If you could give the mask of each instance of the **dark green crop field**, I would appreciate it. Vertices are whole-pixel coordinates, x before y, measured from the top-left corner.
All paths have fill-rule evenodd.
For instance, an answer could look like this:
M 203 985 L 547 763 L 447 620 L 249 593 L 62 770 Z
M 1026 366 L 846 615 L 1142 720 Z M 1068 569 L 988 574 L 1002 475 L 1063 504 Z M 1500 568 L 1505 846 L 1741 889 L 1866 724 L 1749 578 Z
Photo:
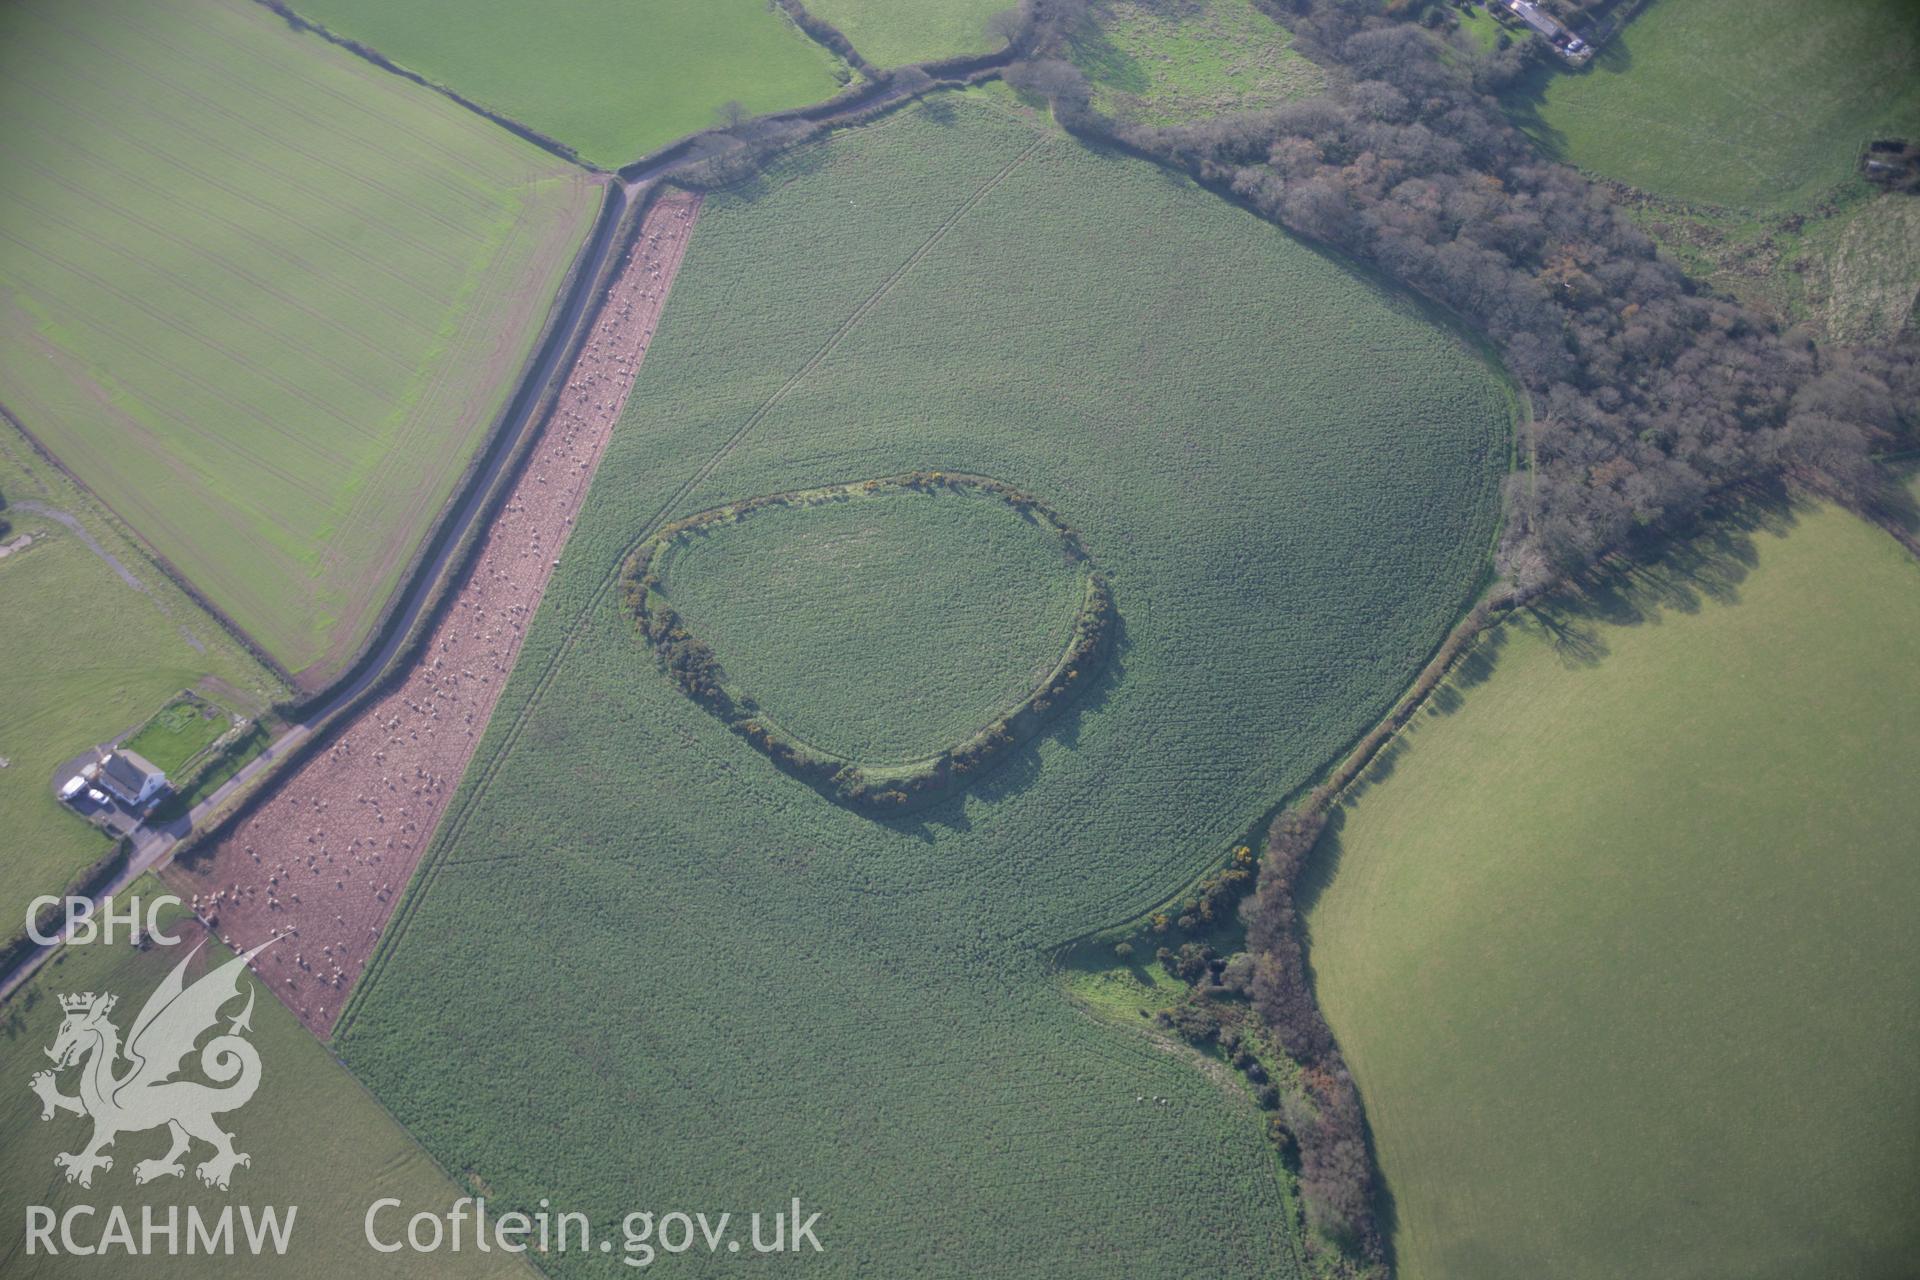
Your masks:
M 1052 946 L 1150 907 L 1224 857 L 1265 812 L 1383 712 L 1444 632 L 1483 575 L 1511 427 L 1503 385 L 1459 340 L 1410 307 L 1213 196 L 1141 163 L 1094 154 L 972 97 L 947 97 L 819 146 L 747 189 L 708 200 L 660 332 L 485 740 L 383 951 L 337 1034 L 343 1058 L 448 1168 L 472 1171 L 502 1203 L 549 1196 L 609 1221 L 635 1203 L 750 1209 L 804 1198 L 836 1274 L 1271 1277 L 1297 1274 L 1279 1178 L 1253 1101 L 1142 1037 L 1077 1013 L 1046 963 Z M 1036 495 L 1072 523 L 1113 590 L 1122 630 L 1094 688 L 978 786 L 901 819 L 856 814 L 779 772 L 661 674 L 616 586 L 623 561 L 661 522 L 757 495 L 924 468 L 991 475 Z M 891 682 L 860 680 L 875 656 L 852 645 L 819 657 L 821 687 L 846 702 L 895 696 Z M 982 589 L 980 567 L 931 564 L 919 583 Z M 601 1274 L 597 1262 L 549 1260 L 559 1274 Z

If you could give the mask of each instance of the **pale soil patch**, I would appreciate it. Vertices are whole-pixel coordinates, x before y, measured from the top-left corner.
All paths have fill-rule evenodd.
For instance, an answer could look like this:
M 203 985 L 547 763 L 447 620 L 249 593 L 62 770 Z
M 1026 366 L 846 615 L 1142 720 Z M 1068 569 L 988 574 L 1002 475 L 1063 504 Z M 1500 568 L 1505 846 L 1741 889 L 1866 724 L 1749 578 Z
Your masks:
M 1892 341 L 1907 328 L 1920 294 L 1920 200 L 1910 195 L 1884 193 L 1850 219 L 1827 260 L 1822 263 L 1827 302 L 1827 329 L 1832 340 L 1845 342 Z
M 651 209 L 543 432 L 497 519 L 486 533 L 475 563 L 405 681 L 338 730 L 334 742 L 280 782 L 277 795 L 188 864 L 169 865 L 161 875 L 225 939 L 244 949 L 280 932 L 292 935 L 254 963 L 271 988 L 315 1034 L 327 1035 L 429 841 L 488 721 L 619 416 L 689 240 L 699 197 L 671 192 Z

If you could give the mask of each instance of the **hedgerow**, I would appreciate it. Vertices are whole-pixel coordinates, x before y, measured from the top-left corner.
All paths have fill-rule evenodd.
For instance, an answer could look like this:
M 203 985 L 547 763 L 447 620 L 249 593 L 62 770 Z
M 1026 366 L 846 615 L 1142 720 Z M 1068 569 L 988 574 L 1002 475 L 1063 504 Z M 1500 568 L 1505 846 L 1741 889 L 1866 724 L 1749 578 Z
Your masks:
M 1054 534 L 1068 562 L 1085 565 L 1090 561 L 1076 531 L 1040 498 L 991 477 L 926 471 L 746 499 L 677 520 L 643 543 L 629 558 L 622 572 L 623 597 L 662 667 L 685 693 L 783 769 L 840 803 L 880 813 L 903 814 L 933 802 L 954 788 L 982 778 L 1015 748 L 1036 737 L 1075 694 L 1093 685 L 1118 623 L 1110 586 L 1096 570 L 1084 571 L 1085 587 L 1063 652 L 1035 687 L 962 741 L 904 765 L 878 765 L 827 751 L 791 733 L 753 696 L 734 685 L 708 642 L 695 633 L 670 601 L 662 564 L 674 550 L 723 526 L 737 525 L 770 508 L 814 507 L 898 492 L 944 491 L 988 495 Z M 936 548 L 936 553 L 961 555 L 966 548 Z
M 1061 941 L 1175 898 L 1387 709 L 1475 589 L 1490 551 L 1511 420 L 1499 381 L 1469 348 L 1425 316 L 1216 197 L 1140 162 L 1095 154 L 974 95 L 952 95 L 833 139 L 736 192 L 709 196 L 658 336 L 398 938 L 336 1043 L 344 1058 L 448 1167 L 486 1179 L 490 1209 L 547 1197 L 617 1223 L 639 1187 L 651 1203 L 819 1202 L 833 1271 L 901 1277 L 956 1275 L 1289 1277 L 1301 1274 L 1259 1091 L 1225 1090 L 1164 1046 L 1081 1015 L 1062 997 L 1047 963 Z M 931 468 L 999 477 L 1066 514 L 1120 606 L 1107 661 L 1044 733 L 1006 753 L 987 776 L 899 817 L 823 803 L 662 676 L 616 581 L 635 545 L 676 520 L 751 495 Z M 834 700 L 870 681 L 875 654 L 845 643 L 800 669 Z M 700 582 L 737 586 L 694 558 L 667 584 L 690 619 Z M 752 692 L 739 627 L 707 627 L 717 658 Z M 768 509 L 724 539 L 817 519 L 823 512 Z M 546 1259 L 553 1272 L 589 1276 L 599 1263 Z

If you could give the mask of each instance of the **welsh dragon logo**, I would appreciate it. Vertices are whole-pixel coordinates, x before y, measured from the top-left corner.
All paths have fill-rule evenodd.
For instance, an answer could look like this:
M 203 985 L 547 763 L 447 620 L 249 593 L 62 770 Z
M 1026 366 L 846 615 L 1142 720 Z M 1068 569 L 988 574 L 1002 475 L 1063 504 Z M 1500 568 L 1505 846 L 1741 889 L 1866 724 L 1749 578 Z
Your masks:
M 245 1008 L 199 1050 L 199 1069 L 214 1085 L 177 1078 L 205 1032 L 217 1029 L 221 1009 L 240 995 L 239 983 L 249 961 L 274 939 L 231 960 L 187 987 L 183 975 L 198 946 L 154 989 L 132 1024 L 123 1047 L 118 1029 L 109 1018 L 118 997 L 90 992 L 60 997 L 65 1016 L 53 1045 L 45 1051 L 55 1067 L 35 1074 L 29 1083 L 42 1102 L 42 1121 L 62 1111 L 94 1120 L 93 1138 L 80 1150 L 54 1156 L 69 1181 L 89 1188 L 95 1170 L 110 1170 L 114 1161 L 105 1152 L 118 1135 L 166 1126 L 172 1144 L 164 1155 L 134 1165 L 135 1183 L 184 1174 L 182 1159 L 196 1139 L 214 1147 L 212 1156 L 197 1166 L 196 1174 L 207 1185 L 226 1190 L 235 1167 L 251 1164 L 213 1117 L 238 1109 L 252 1098 L 262 1078 L 258 1051 L 247 1039 L 255 992 L 250 984 Z M 79 1066 L 78 1094 L 60 1093 L 55 1074 Z

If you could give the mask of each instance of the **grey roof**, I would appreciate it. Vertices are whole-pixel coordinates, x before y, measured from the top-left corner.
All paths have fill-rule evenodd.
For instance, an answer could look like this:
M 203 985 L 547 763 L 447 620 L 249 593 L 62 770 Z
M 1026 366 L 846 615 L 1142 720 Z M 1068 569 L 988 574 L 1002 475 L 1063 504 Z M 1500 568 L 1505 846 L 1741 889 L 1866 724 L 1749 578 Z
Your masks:
M 120 748 L 111 754 L 103 764 L 103 772 L 121 787 L 137 794 L 146 784 L 149 777 L 164 777 L 161 771 L 137 753 Z
M 1514 0 L 1509 7 L 1531 27 L 1538 32 L 1551 38 L 1563 34 L 1572 34 L 1557 18 L 1539 9 L 1529 0 Z

